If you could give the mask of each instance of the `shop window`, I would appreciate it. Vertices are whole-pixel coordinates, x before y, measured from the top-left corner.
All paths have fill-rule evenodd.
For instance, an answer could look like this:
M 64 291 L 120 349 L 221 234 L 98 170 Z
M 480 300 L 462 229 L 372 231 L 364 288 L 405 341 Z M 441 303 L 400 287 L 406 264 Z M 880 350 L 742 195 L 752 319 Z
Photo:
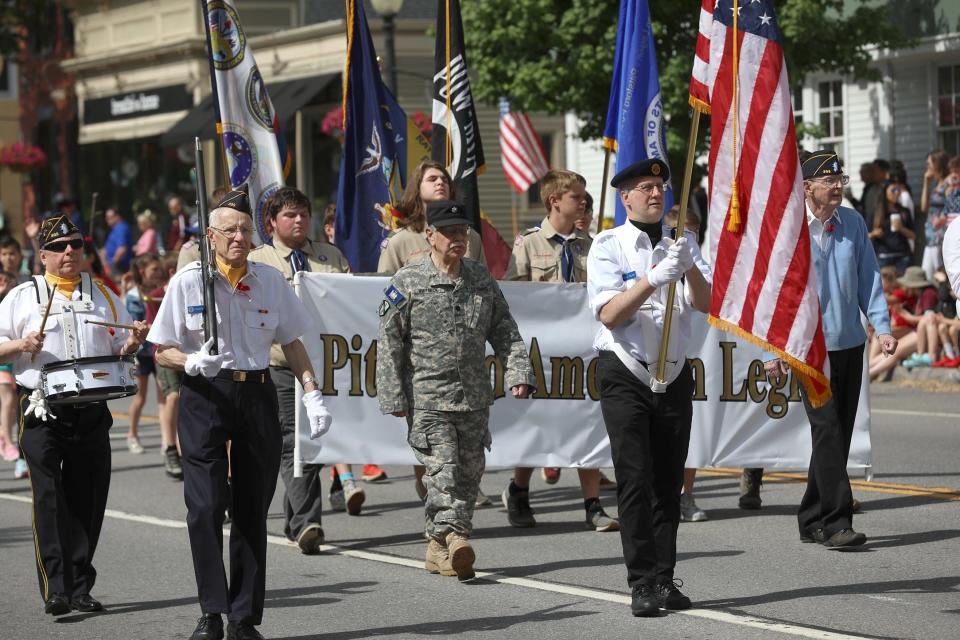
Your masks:
M 303 25 L 303 18 L 301 10 L 301 2 L 297 0 L 252 0 L 243 2 L 241 17 L 245 33 L 252 37 L 297 27 Z
M 952 156 L 960 155 L 960 65 L 939 66 L 938 73 L 938 115 L 937 119 L 939 146 Z

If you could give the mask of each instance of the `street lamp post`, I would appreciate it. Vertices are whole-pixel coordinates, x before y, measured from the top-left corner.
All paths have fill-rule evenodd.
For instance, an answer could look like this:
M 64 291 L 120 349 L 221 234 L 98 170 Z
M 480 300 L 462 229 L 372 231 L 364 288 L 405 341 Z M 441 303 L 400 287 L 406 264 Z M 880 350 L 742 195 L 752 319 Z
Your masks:
M 382 18 L 385 40 L 385 64 L 387 68 L 386 83 L 396 97 L 398 93 L 395 45 L 395 17 L 399 12 L 403 4 L 403 0 L 371 0 L 372 6 Z

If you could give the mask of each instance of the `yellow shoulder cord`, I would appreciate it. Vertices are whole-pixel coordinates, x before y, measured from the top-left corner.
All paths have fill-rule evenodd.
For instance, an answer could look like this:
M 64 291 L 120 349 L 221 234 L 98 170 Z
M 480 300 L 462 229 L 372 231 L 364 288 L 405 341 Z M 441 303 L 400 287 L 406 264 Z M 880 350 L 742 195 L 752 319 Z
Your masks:
M 116 307 L 113 301 L 109 291 L 106 286 L 102 281 L 98 280 L 93 280 L 94 284 L 96 285 L 103 295 L 107 301 L 110 307 L 112 314 L 114 322 L 117 322 L 118 318 Z

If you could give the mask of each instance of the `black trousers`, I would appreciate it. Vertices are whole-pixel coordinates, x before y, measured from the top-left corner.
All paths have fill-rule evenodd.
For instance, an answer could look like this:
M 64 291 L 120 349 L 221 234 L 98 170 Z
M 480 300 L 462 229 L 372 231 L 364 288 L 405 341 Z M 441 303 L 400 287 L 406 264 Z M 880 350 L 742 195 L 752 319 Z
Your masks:
M 184 475 L 184 496 L 188 512 L 187 523 L 201 609 L 205 613 L 227 613 L 230 621 L 260 624 L 263 610 L 266 567 L 266 516 L 277 482 L 281 443 L 276 392 L 272 382 L 236 382 L 218 379 L 209 380 L 200 376 L 184 376 L 179 406 L 178 425 Z M 229 587 L 225 576 L 222 529 L 227 502 L 232 499 L 232 519 L 230 537 L 230 574 Z M 227 485 L 228 465 L 231 470 L 232 492 Z M 226 443 L 229 439 L 232 443 L 228 462 Z
M 284 507 L 285 517 L 284 531 L 288 538 L 295 540 L 307 525 L 313 523 L 320 524 L 322 507 L 321 472 L 323 465 L 307 464 L 302 465 L 302 477 L 294 479 L 294 457 L 296 437 L 295 404 L 295 376 L 289 368 L 271 367 L 270 374 L 276 389 L 279 408 L 279 419 L 282 436 L 282 446 L 280 462 L 280 475 L 285 487 Z
M 28 465 L 33 496 L 33 529 L 38 578 L 41 595 L 44 601 L 56 592 L 74 598 L 90 593 L 98 575 L 92 564 L 102 526 L 111 477 L 111 450 L 109 435 L 112 418 L 105 402 L 71 406 L 55 406 L 51 409 L 57 418 L 45 422 L 33 416 L 24 416 L 30 390 L 18 387 L 20 418 L 19 440 L 22 453 Z
M 848 349 L 828 352 L 831 371 L 831 384 L 832 398 L 822 407 L 813 409 L 806 394 L 802 391 L 803 401 L 811 427 L 812 449 L 806 490 L 798 512 L 798 523 L 801 535 L 821 526 L 828 537 L 840 530 L 852 527 L 852 493 L 846 468 L 859 401 L 862 378 L 864 345 Z
M 601 409 L 610 441 L 616 478 L 621 539 L 630 588 L 640 584 L 652 585 L 659 579 L 672 579 L 676 560 L 676 539 L 680 516 L 680 497 L 683 479 L 683 471 L 688 449 L 692 416 L 693 377 L 687 364 L 663 394 L 655 394 L 632 374 L 612 351 L 600 351 L 597 371 L 601 397 Z

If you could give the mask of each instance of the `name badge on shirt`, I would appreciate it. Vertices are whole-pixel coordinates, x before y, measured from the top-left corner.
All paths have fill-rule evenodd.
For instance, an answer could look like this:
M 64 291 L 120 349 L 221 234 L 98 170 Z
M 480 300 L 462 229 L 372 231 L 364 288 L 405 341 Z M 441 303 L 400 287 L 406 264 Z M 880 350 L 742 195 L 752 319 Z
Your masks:
M 205 311 L 205 305 L 192 305 L 187 307 L 187 311 L 190 315 L 194 315 L 201 314 Z
M 631 271 L 624 274 L 623 274 L 622 278 L 624 282 L 627 282 L 631 280 L 635 280 L 637 278 L 636 271 Z

